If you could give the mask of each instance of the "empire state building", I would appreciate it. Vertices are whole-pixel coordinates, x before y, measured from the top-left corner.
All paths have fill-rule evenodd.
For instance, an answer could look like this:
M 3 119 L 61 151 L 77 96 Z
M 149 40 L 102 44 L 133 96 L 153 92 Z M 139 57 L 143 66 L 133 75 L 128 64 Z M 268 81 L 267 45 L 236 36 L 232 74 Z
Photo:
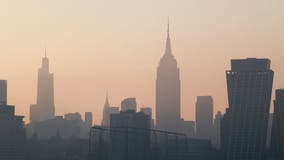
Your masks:
M 180 91 L 181 93 L 180 86 L 180 78 L 179 69 L 177 65 L 177 61 L 172 53 L 170 36 L 169 29 L 169 23 L 168 25 L 167 36 L 165 52 L 163 56 L 160 61 L 157 71 L 156 88 L 156 128 L 162 130 L 171 131 L 175 132 L 179 130 L 179 124 L 181 117 L 181 104 Z

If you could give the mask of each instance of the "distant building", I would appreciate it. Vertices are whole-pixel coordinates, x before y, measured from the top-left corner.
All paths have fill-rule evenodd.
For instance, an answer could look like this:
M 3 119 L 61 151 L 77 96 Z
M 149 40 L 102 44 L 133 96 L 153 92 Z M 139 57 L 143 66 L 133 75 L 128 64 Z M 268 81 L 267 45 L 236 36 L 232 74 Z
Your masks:
M 115 132 L 111 132 L 110 135 L 112 150 L 112 154 L 111 152 L 112 159 L 120 160 L 131 159 L 140 160 L 144 160 L 145 154 L 150 155 L 150 143 L 151 139 L 150 132 L 150 116 L 145 114 L 142 112 L 137 113 L 133 110 L 128 110 L 125 112 L 121 112 L 118 114 L 112 114 L 111 117 L 110 128 Z
M 93 124 L 93 121 L 92 112 L 85 112 L 85 122 L 88 127 L 91 128 Z
M 137 111 L 137 107 L 136 98 L 128 98 L 124 99 L 121 103 L 121 111 L 125 112 L 129 110 L 132 110 L 136 112 Z
M 266 149 L 266 143 L 268 123 L 272 88 L 274 72 L 270 68 L 270 59 L 259 59 L 249 58 L 251 59 L 231 60 L 231 70 L 227 71 L 226 70 L 227 80 L 228 98 L 229 106 L 222 120 L 222 139 L 222 150 L 225 151 L 225 156 L 226 160 L 262 160 L 266 159 L 265 155 Z
M 154 121 L 152 114 L 152 108 L 150 107 L 144 107 L 140 109 L 140 111 L 147 115 L 149 115 L 151 120 L 151 129 L 154 129 L 155 126 Z
M 82 117 L 80 113 L 76 112 L 77 113 L 68 113 L 64 115 L 64 119 L 73 121 L 77 120 L 82 122 Z
M 274 107 L 273 122 L 272 129 L 271 142 L 271 146 L 270 148 L 272 157 L 276 160 L 280 160 L 284 159 L 284 89 L 279 89 L 277 90 L 276 91 L 276 98 L 274 101 Z
M 215 116 L 213 129 L 212 133 L 213 135 L 211 141 L 212 139 L 212 144 L 214 148 L 219 149 L 220 149 L 221 145 L 220 142 L 221 144 L 220 140 L 221 124 L 222 117 L 223 117 L 221 112 L 219 110 Z
M 190 138 L 194 138 L 196 137 L 195 130 L 195 122 L 193 121 L 187 121 L 183 119 L 182 118 L 180 122 L 179 131 L 177 132 L 184 134 L 188 137 Z
M 30 106 L 30 123 L 44 121 L 46 120 L 53 119 L 55 115 L 54 95 L 54 79 L 53 75 L 49 71 L 49 61 L 47 57 L 45 56 L 42 60 L 42 65 L 40 69 L 39 67 L 38 74 L 38 78 L 37 97 L 37 103 Z
M 197 97 L 196 108 L 196 136 L 199 138 L 204 139 L 211 140 L 212 136 L 213 122 L 213 98 L 210 96 L 199 96 Z
M 23 116 L 16 116 L 15 113 L 15 107 L 11 105 L 7 105 L 7 82 L 4 80 L 0 80 L 0 160 L 24 160 L 25 156 L 25 131 L 24 127 Z
M 169 25 L 168 26 L 166 45 L 165 52 L 163 56 L 160 60 L 159 65 L 157 69 L 156 90 L 156 128 L 160 130 L 164 130 L 169 131 L 176 132 L 180 129 L 178 128 L 181 117 L 181 86 L 179 69 L 177 65 L 177 61 L 172 53 L 171 42 L 170 38 Z
M 70 119 L 65 119 L 61 116 L 56 116 L 55 118 L 48 120 L 40 122 L 30 123 L 27 127 L 27 134 L 30 139 L 33 135 L 37 135 L 38 139 L 42 140 L 46 140 L 51 138 L 57 135 L 59 135 L 62 139 L 79 138 L 81 137 L 82 120 L 75 118 L 74 120 L 73 117 Z
M 0 105 L 6 105 L 7 103 L 7 81 L 5 80 L 0 80 Z
M 110 126 L 110 116 L 111 114 L 115 114 L 119 113 L 119 107 L 111 107 L 109 101 L 108 96 L 106 96 L 106 98 L 103 111 L 103 115 L 102 124 L 101 122 L 102 126 Z

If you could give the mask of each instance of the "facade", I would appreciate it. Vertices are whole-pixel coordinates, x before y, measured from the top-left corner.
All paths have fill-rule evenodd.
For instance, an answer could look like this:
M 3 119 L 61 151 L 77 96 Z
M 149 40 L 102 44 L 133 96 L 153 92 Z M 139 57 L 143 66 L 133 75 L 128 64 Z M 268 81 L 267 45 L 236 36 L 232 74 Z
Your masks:
M 270 68 L 270 59 L 259 59 L 249 58 L 251 59 L 231 60 L 231 70 L 226 71 L 229 108 L 227 110 L 222 121 L 222 141 L 222 147 L 225 152 L 225 158 L 228 160 L 264 160 L 265 158 L 267 130 L 272 88 L 274 72 Z
M 276 91 L 276 98 L 274 101 L 274 110 L 273 119 L 271 141 L 271 146 L 270 148 L 272 157 L 277 160 L 284 159 L 284 89 L 279 89 L 277 90 Z
M 213 124 L 213 98 L 210 96 L 199 96 L 197 97 L 196 108 L 196 136 L 201 139 L 205 139 L 209 140 L 212 138 Z
M 23 116 L 16 116 L 15 113 L 15 107 L 10 105 L 7 105 L 7 101 L 6 97 L 7 93 L 7 82 L 2 80 L 0 80 L 0 97 L 1 101 L 0 106 L 0 159 L 3 160 L 24 160 L 25 156 L 25 131 L 24 127 Z
M 136 112 L 137 111 L 137 107 L 136 98 L 128 98 L 124 99 L 121 103 L 121 111 L 126 112 L 128 110 L 132 110 Z
M 167 36 L 165 53 L 161 59 L 157 70 L 156 89 L 156 129 L 176 132 L 180 129 L 178 128 L 181 117 L 181 101 L 180 76 L 179 69 L 177 65 L 177 62 L 172 53 L 170 36 L 169 31 L 169 24 L 168 29 Z
M 51 119 L 55 117 L 54 93 L 54 80 L 53 76 L 54 75 L 49 72 L 49 59 L 45 56 L 42 60 L 42 65 L 40 69 L 39 67 L 38 73 L 38 77 L 37 96 L 37 103 L 30 106 L 30 123 L 43 121 Z

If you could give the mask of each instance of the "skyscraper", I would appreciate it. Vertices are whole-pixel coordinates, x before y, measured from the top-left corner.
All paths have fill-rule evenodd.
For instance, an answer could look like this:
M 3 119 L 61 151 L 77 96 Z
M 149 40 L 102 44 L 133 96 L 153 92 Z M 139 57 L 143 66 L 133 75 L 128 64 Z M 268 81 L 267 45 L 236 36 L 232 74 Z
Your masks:
M 107 94 L 105 101 L 103 112 L 103 116 L 102 123 L 101 122 L 102 126 L 110 126 L 110 116 L 111 114 L 115 114 L 119 113 L 119 107 L 111 107 L 109 101 L 108 95 Z
M 221 123 L 222 117 L 223 117 L 221 112 L 219 110 L 215 116 L 213 128 L 213 132 L 211 133 L 213 133 L 212 142 L 213 147 L 217 148 L 218 150 L 220 147 L 220 137 Z
M 91 128 L 93 124 L 93 119 L 92 112 L 85 112 L 85 122 L 88 127 Z
M 30 122 L 35 122 L 48 120 L 54 118 L 55 114 L 54 95 L 54 80 L 53 76 L 54 75 L 49 72 L 49 60 L 46 56 L 45 52 L 45 56 L 42 60 L 42 65 L 40 69 L 39 67 L 38 74 L 38 78 L 37 97 L 37 103 L 30 106 Z
M 223 147 L 226 147 L 225 151 L 227 160 L 265 160 L 266 142 L 268 121 L 270 106 L 272 88 L 274 73 L 270 68 L 270 59 L 259 59 L 249 58 L 251 59 L 231 60 L 231 70 L 226 71 L 229 108 L 228 108 L 224 117 L 225 123 L 222 119 L 222 137 L 225 141 L 222 140 Z
M 24 160 L 25 156 L 25 131 L 24 127 L 23 116 L 16 116 L 15 113 L 15 107 L 11 105 L 7 105 L 7 82 L 3 80 L 0 80 L 0 97 L 1 101 L 0 106 L 0 160 Z
M 132 110 L 136 112 L 137 111 L 137 107 L 136 98 L 128 98 L 124 99 L 121 103 L 121 109 L 124 113 L 125 112 L 128 110 Z
M 165 53 L 161 59 L 157 70 L 156 89 L 156 127 L 159 129 L 169 131 L 178 131 L 178 128 L 181 117 L 181 109 L 180 86 L 180 80 L 179 69 L 177 65 L 177 62 L 172 53 L 170 36 L 169 25 L 168 23 L 167 39 L 166 44 Z
M 199 96 L 197 97 L 196 108 L 196 134 L 198 138 L 210 140 L 212 136 L 211 137 L 213 126 L 213 98 L 210 96 Z
M 274 101 L 274 109 L 273 120 L 271 138 L 271 151 L 272 157 L 276 159 L 277 160 L 284 159 L 284 89 L 279 89 L 277 90 L 276 91 L 276 98 Z

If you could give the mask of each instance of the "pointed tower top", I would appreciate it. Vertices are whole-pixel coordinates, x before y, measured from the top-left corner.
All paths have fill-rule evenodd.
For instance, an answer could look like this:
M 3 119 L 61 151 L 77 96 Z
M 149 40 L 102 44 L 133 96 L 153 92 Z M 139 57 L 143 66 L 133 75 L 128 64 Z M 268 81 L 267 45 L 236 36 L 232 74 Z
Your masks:
M 172 53 L 171 45 L 170 34 L 170 21 L 168 16 L 167 32 L 167 34 L 166 47 L 164 56 L 168 56 L 172 57 L 173 56 Z
M 45 47 L 45 54 L 44 58 L 47 58 L 47 52 Z
M 107 91 L 106 96 L 104 107 L 110 107 L 110 105 L 108 97 L 108 93 Z
M 168 37 L 169 36 L 170 28 L 170 20 L 168 15 L 168 20 L 167 33 Z

